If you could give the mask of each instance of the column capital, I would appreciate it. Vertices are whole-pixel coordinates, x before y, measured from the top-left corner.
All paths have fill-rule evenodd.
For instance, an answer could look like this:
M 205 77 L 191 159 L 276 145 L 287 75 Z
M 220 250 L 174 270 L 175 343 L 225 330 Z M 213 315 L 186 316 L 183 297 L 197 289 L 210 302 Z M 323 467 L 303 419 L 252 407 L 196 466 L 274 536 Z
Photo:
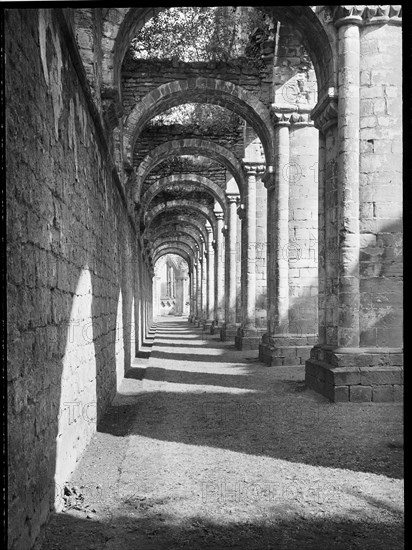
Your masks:
M 226 199 L 229 204 L 230 204 L 238 202 L 238 198 L 239 200 L 240 198 L 239 194 L 226 194 Z
M 289 104 L 275 103 L 271 105 L 270 116 L 274 126 L 289 126 L 292 124 L 296 126 L 313 126 L 313 121 L 311 118 L 311 112 L 314 106 L 313 104 Z
M 388 23 L 400 25 L 402 24 L 402 5 L 342 5 L 334 7 L 333 16 L 334 25 L 338 28 L 343 25 L 357 25 L 359 26 L 375 24 L 383 24 Z
M 206 225 L 205 228 L 208 234 L 210 235 L 213 231 L 212 227 L 210 225 Z
M 215 216 L 217 220 L 223 220 L 224 218 L 224 213 L 221 211 L 214 211 Z
M 324 134 L 329 127 L 337 124 L 338 120 L 338 94 L 334 87 L 330 87 L 327 92 L 318 102 L 311 113 L 311 117 L 314 122 L 315 127 L 319 129 Z
M 239 217 L 241 220 L 245 219 L 246 215 L 246 211 L 245 206 L 244 204 L 240 204 L 238 208 L 237 209 L 237 213 Z
M 243 160 L 242 158 L 242 165 L 247 175 L 256 175 L 265 171 L 265 164 L 256 162 L 250 161 L 244 158 Z

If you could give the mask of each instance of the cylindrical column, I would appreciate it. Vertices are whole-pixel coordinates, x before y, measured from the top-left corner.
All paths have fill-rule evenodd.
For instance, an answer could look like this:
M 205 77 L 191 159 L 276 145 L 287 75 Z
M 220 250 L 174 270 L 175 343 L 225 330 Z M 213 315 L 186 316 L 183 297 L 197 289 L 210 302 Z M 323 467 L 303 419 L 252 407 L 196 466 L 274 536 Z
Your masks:
M 215 216 L 217 221 L 216 238 L 215 272 L 216 279 L 215 280 L 215 313 L 214 318 L 216 326 L 221 327 L 224 319 L 224 294 L 225 272 L 224 235 L 223 237 L 224 216 L 223 212 L 215 212 Z
M 271 336 L 278 335 L 287 330 L 288 322 L 289 289 L 288 278 L 288 250 L 289 232 L 288 228 L 289 212 L 289 123 L 277 125 L 275 129 L 277 136 L 277 148 L 275 158 L 275 172 L 271 180 L 266 182 L 268 189 L 268 264 L 267 280 L 268 284 L 268 330 Z
M 246 263 L 247 269 L 246 282 L 246 302 L 244 312 L 243 328 L 247 330 L 255 329 L 256 277 L 255 271 L 256 255 L 256 167 L 253 165 L 246 165 L 248 180 L 246 192 L 246 222 L 247 226 L 246 233 Z
M 339 87 L 338 120 L 339 153 L 338 162 L 338 218 L 339 222 L 338 235 L 339 265 L 339 305 L 338 346 L 359 347 L 359 314 L 360 298 L 359 275 L 359 250 L 360 246 L 359 223 L 359 133 L 360 129 L 359 112 L 360 44 L 359 24 L 363 24 L 361 18 L 345 18 L 337 22 L 339 42 Z
M 207 234 L 208 238 L 207 247 L 207 324 L 209 327 L 213 323 L 214 317 L 215 279 L 214 275 L 215 253 L 213 243 L 213 230 L 211 226 L 206 226 Z
M 237 205 L 238 195 L 228 195 L 227 198 L 229 204 L 228 237 L 228 246 L 229 250 L 227 255 L 228 261 L 227 267 L 228 271 L 228 290 L 226 298 L 226 309 L 225 313 L 226 325 L 235 327 L 236 323 L 236 288 L 237 284 L 236 263 L 237 235 Z

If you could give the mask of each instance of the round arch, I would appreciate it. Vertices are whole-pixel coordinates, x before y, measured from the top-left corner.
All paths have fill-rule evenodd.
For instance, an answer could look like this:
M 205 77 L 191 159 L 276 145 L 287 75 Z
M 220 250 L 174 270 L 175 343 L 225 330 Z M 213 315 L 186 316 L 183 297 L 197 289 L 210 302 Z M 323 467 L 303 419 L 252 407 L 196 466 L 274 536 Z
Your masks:
M 156 195 L 160 193 L 164 188 L 171 185 L 188 184 L 194 184 L 203 190 L 211 194 L 219 203 L 222 208 L 223 212 L 226 212 L 226 199 L 224 191 L 215 183 L 206 177 L 195 174 L 178 174 L 176 175 L 168 176 L 160 179 L 150 186 L 143 196 L 141 203 L 141 210 L 145 212 Z
M 180 81 L 173 81 L 162 85 L 150 92 L 140 101 L 136 104 L 126 119 L 124 126 L 124 158 L 132 167 L 134 146 L 138 136 L 145 125 L 151 118 L 170 108 L 187 102 L 216 104 L 229 109 L 235 112 L 242 117 L 252 126 L 259 137 L 265 154 L 266 164 L 274 164 L 275 135 L 268 108 L 257 98 L 243 88 L 227 81 L 211 78 L 198 77 Z
M 154 149 L 143 159 L 138 168 L 136 174 L 136 184 L 135 197 L 137 192 L 140 195 L 142 184 L 150 172 L 159 164 L 166 159 L 172 156 L 185 155 L 202 155 L 212 159 L 226 167 L 235 180 L 238 186 L 239 193 L 242 198 L 246 183 L 245 175 L 240 161 L 230 150 L 214 142 L 202 139 L 192 139 L 172 140 L 164 143 L 158 146 Z
M 192 201 L 183 199 L 170 201 L 165 204 L 160 204 L 155 207 L 149 211 L 146 215 L 145 222 L 145 226 L 149 229 L 157 215 L 165 211 L 170 211 L 174 209 L 178 209 L 185 208 L 192 210 L 200 214 L 205 217 L 212 227 L 215 235 L 215 227 L 216 225 L 214 217 L 213 211 L 205 206 L 196 203 Z
M 207 234 L 205 226 L 199 220 L 192 216 L 180 214 L 175 216 L 173 220 L 169 220 L 161 221 L 157 227 L 169 227 L 169 229 L 171 225 L 180 225 L 183 227 L 192 227 L 198 235 L 199 234 L 203 239 L 205 243 L 207 240 Z M 147 234 L 149 239 L 152 233 L 152 230 L 148 230 Z
M 170 242 L 182 242 L 188 244 L 192 249 L 195 255 L 196 250 L 199 248 L 199 244 L 195 237 L 186 232 L 187 233 L 180 232 L 179 235 L 174 235 L 167 232 L 164 230 L 158 233 L 154 238 L 150 245 L 152 249 L 156 249 L 159 240 L 160 241 L 166 239 Z
M 331 17 L 324 13 L 323 9 L 329 6 L 320 6 L 316 11 L 310 6 L 254 6 L 257 8 L 273 16 L 282 23 L 290 25 L 300 32 L 304 44 L 313 63 L 318 82 L 319 96 L 332 86 L 337 88 L 337 51 L 336 42 L 337 33 L 334 26 L 330 24 Z M 123 60 L 132 39 L 148 20 L 167 8 L 159 8 L 110 8 L 104 16 L 102 33 L 103 77 L 104 88 L 121 97 L 121 68 Z
M 165 241 L 159 245 L 153 253 L 153 264 L 155 261 L 155 257 L 156 259 L 160 251 L 167 249 L 180 250 L 186 254 L 186 262 L 187 260 L 190 267 L 191 272 L 192 270 L 194 258 L 192 249 L 184 243 L 169 242 Z
M 166 246 L 166 247 L 156 252 L 156 254 L 153 258 L 153 263 L 155 264 L 160 258 L 161 257 L 167 254 L 176 254 L 183 258 L 186 262 L 189 268 L 189 274 L 190 272 L 191 274 L 193 265 L 192 266 L 192 261 L 189 254 L 180 248 L 175 247 L 171 246 Z
M 187 227 L 183 226 L 175 226 L 172 228 L 166 225 L 162 225 L 157 227 L 155 231 L 150 234 L 150 238 L 149 240 L 150 246 L 154 246 L 154 244 L 158 238 L 164 235 L 171 235 L 178 234 L 183 235 L 194 241 L 196 246 L 201 250 L 202 244 L 201 235 L 196 231 L 191 232 Z

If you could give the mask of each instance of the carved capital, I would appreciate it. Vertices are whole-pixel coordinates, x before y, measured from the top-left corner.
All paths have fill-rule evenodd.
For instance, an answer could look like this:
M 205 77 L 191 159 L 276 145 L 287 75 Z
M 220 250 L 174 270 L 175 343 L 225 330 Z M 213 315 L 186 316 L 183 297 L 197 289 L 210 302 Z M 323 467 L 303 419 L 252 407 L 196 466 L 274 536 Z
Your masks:
M 224 218 L 224 213 L 220 211 L 214 211 L 215 216 L 217 220 L 223 220 Z
M 365 25 L 378 24 L 383 24 L 388 23 L 401 25 L 402 21 L 402 5 L 342 5 L 340 6 L 336 6 L 333 11 L 333 20 L 336 27 L 337 27 L 347 24 Z
M 285 125 L 302 125 L 309 126 L 314 124 L 311 118 L 311 113 L 314 106 L 312 104 L 302 105 L 274 104 L 272 104 L 270 114 L 272 122 L 274 126 Z
M 314 122 L 315 127 L 324 133 L 325 133 L 327 129 L 337 123 L 338 115 L 338 98 L 334 88 L 329 88 L 327 94 L 322 98 L 320 100 L 311 112 L 311 117 Z
M 229 204 L 236 203 L 237 203 L 239 198 L 240 198 L 238 194 L 227 194 L 226 197 L 226 199 Z
M 264 172 L 265 170 L 265 164 L 260 163 L 256 162 L 252 162 L 246 159 L 243 159 L 242 164 L 246 174 L 249 176 L 252 175 L 257 175 Z

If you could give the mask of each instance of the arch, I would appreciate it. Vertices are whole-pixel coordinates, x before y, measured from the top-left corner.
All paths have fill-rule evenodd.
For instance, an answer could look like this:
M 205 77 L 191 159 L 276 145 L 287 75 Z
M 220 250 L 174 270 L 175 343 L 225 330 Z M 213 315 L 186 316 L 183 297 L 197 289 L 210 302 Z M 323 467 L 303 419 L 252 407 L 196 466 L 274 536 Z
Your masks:
M 201 155 L 213 159 L 227 168 L 234 178 L 238 186 L 239 193 L 242 197 L 246 185 L 246 181 L 240 160 L 228 149 L 214 142 L 202 139 L 192 139 L 173 140 L 164 143 L 158 146 L 154 149 L 143 159 L 138 168 L 136 174 L 137 187 L 136 191 L 140 194 L 142 184 L 149 173 L 159 164 L 164 160 L 171 156 L 186 155 Z
M 208 192 L 218 201 L 222 208 L 223 212 L 226 212 L 226 200 L 224 191 L 218 185 L 208 178 L 195 174 L 178 174 L 165 177 L 160 179 L 150 186 L 149 188 L 142 197 L 141 206 L 143 213 L 148 208 L 150 203 L 156 195 L 160 193 L 166 186 L 182 184 L 193 184 Z
M 145 221 L 145 225 L 148 229 L 151 224 L 158 214 L 166 210 L 170 211 L 171 210 L 179 208 L 188 208 L 197 212 L 204 216 L 208 220 L 212 227 L 215 235 L 215 225 L 216 225 L 213 212 L 212 210 L 202 205 L 193 202 L 193 201 L 182 199 L 170 201 L 164 204 L 160 204 L 155 207 L 149 211 L 146 215 Z
M 178 234 L 186 236 L 195 242 L 195 244 L 200 250 L 202 247 L 202 241 L 198 232 L 191 232 L 184 226 L 175 227 L 172 229 L 166 225 L 162 225 L 157 227 L 155 231 L 151 233 L 149 242 L 150 246 L 154 246 L 154 244 L 158 238 L 164 235 L 171 235 Z
M 177 250 L 179 249 L 185 252 L 190 260 L 190 264 L 189 264 L 192 268 L 194 257 L 193 251 L 186 243 L 180 242 L 171 242 L 165 241 L 160 243 L 153 252 L 153 258 L 155 258 L 159 251 L 168 248 L 173 248 Z
M 191 259 L 188 253 L 183 250 L 182 249 L 170 246 L 166 246 L 165 248 L 159 251 L 156 251 L 156 255 L 153 258 L 153 263 L 155 264 L 158 259 L 162 256 L 170 253 L 171 254 L 176 254 L 180 256 L 186 261 L 189 268 L 189 273 L 193 272 L 192 271 L 193 264 Z
M 318 81 L 319 97 L 327 91 L 328 87 L 332 86 L 337 88 L 337 65 L 336 30 L 334 26 L 330 24 L 330 18 L 324 12 L 323 6 L 315 7 L 316 11 L 310 6 L 255 6 L 256 8 L 272 15 L 279 21 L 292 26 L 300 32 L 304 45 L 312 60 Z M 104 86 L 121 96 L 121 67 L 123 59 L 132 39 L 148 20 L 166 8 L 111 8 L 104 18 L 102 43 Z
M 166 242 L 169 243 L 177 243 L 186 244 L 192 251 L 193 256 L 194 258 L 197 250 L 197 245 L 196 241 L 193 237 L 189 236 L 182 236 L 184 235 L 175 236 L 169 235 L 164 233 L 156 237 L 156 238 L 151 244 L 152 249 L 155 250 L 157 246 Z
M 124 124 L 124 158 L 132 167 L 134 145 L 139 134 L 147 122 L 153 117 L 174 106 L 188 102 L 216 104 L 234 111 L 246 120 L 254 129 L 261 141 L 265 154 L 266 164 L 274 164 L 275 135 L 268 108 L 256 97 L 241 87 L 230 82 L 212 78 L 198 77 L 180 81 L 173 81 L 162 85 L 150 92 L 140 101 L 136 104 L 128 116 Z
M 189 226 L 194 228 L 194 230 L 198 232 L 205 242 L 207 242 L 207 234 L 206 230 L 205 225 L 195 218 L 191 216 L 180 214 L 181 215 L 176 215 L 173 221 L 169 221 L 169 220 L 161 222 L 158 227 L 170 227 L 171 224 L 184 224 L 185 227 Z M 147 234 L 149 239 L 152 233 L 152 230 L 148 230 Z

